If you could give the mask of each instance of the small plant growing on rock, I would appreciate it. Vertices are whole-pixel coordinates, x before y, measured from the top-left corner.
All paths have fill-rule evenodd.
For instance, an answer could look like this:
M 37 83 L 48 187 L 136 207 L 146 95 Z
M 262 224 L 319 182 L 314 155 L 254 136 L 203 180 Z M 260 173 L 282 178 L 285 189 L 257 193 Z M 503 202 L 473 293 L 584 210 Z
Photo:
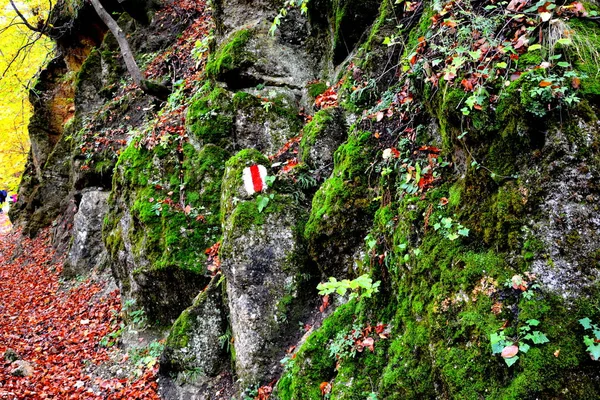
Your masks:
M 493 354 L 500 354 L 509 367 L 515 363 L 519 359 L 518 352 L 527 353 L 532 345 L 536 345 L 549 342 L 549 340 L 544 333 L 533 328 L 538 326 L 540 322 L 534 319 L 526 320 L 526 324 L 518 328 L 518 335 L 514 338 L 506 336 L 504 331 L 490 334 L 490 340 Z
M 339 281 L 334 277 L 330 277 L 328 282 L 321 283 L 316 287 L 319 291 L 319 295 L 325 296 L 335 292 L 341 296 L 345 295 L 347 291 L 350 291 L 349 300 L 355 299 L 359 296 L 369 298 L 373 293 L 377 293 L 380 285 L 380 281 L 374 282 L 372 280 L 367 274 L 365 274 L 353 280 L 346 279 Z
M 439 216 L 439 221 L 433 225 L 435 231 L 439 231 L 443 236 L 452 241 L 456 240 L 461 236 L 468 237 L 470 229 L 464 227 L 463 225 L 449 217 L 445 217 Z
M 587 347 L 586 349 L 593 361 L 597 361 L 600 357 L 600 327 L 592 322 L 588 317 L 579 320 L 579 322 L 586 331 L 591 330 L 594 336 L 592 337 L 585 335 L 583 339 L 584 343 Z

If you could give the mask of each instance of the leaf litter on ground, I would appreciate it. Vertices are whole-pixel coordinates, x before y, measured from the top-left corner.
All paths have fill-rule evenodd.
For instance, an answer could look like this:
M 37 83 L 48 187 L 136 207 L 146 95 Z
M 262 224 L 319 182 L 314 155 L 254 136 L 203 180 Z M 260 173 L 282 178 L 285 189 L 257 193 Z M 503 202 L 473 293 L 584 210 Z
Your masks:
M 45 230 L 32 239 L 24 236 L 18 231 L 0 232 L 0 399 L 43 399 L 50 398 L 75 399 L 159 399 L 157 392 L 157 365 L 139 370 L 137 374 L 123 377 L 96 373 L 112 364 L 125 363 L 122 350 L 115 347 L 105 348 L 100 345 L 101 339 L 119 328 L 120 302 L 118 290 L 106 291 L 107 282 L 89 279 L 67 285 L 61 284 L 62 259 L 56 255 L 50 244 L 49 231 Z M 32 367 L 31 376 L 14 376 L 14 363 L 6 354 L 14 355 Z M 0 214 L 0 223 L 6 223 L 7 217 Z M 123 365 L 123 370 L 127 371 L 127 366 Z

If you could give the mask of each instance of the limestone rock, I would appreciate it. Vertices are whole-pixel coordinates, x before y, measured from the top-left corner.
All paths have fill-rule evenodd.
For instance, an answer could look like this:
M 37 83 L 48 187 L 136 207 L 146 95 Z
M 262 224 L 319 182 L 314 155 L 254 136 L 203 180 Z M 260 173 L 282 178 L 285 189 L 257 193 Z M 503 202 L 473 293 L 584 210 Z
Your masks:
M 101 229 L 103 220 L 109 207 L 107 203 L 109 192 L 95 189 L 89 189 L 83 193 L 79 206 L 78 212 L 75 214 L 73 232 L 73 242 L 65 262 L 63 273 L 68 276 L 85 273 L 98 265 L 102 258 L 106 255 L 106 251 L 102 241 Z
M 328 108 L 320 111 L 316 113 L 312 121 L 304 127 L 304 133 L 301 144 L 302 149 L 301 154 L 301 160 L 309 165 L 315 170 L 319 176 L 328 177 L 333 170 L 333 155 L 335 151 L 342 143 L 346 136 L 346 130 L 342 112 L 337 108 Z
M 226 356 L 225 351 L 229 338 L 219 339 L 226 336 L 227 315 L 224 309 L 220 281 L 222 276 L 220 273 L 212 278 L 211 282 L 195 299 L 193 305 L 185 310 L 174 323 L 166 343 L 165 349 L 161 357 L 161 373 L 196 371 L 205 379 L 216 376 L 226 364 Z M 225 339 L 225 344 L 220 342 Z
M 258 202 L 256 198 L 240 199 L 224 220 L 224 236 L 221 251 L 222 268 L 227 280 L 227 291 L 236 358 L 236 370 L 241 387 L 271 380 L 277 371 L 287 335 L 297 322 L 297 307 L 302 304 L 301 291 L 303 276 L 303 248 L 297 226 L 302 219 L 289 196 L 267 192 L 262 196 L 268 196 L 268 203 L 262 211 L 258 211 Z M 234 193 L 242 180 L 240 167 L 253 159 L 245 150 L 247 158 L 237 156 L 228 162 L 228 170 L 224 179 L 224 193 Z M 255 159 L 258 163 L 261 157 L 254 152 Z
M 146 312 L 149 318 L 171 323 L 190 305 L 195 297 L 208 282 L 204 263 L 206 259 L 205 250 L 219 240 L 220 232 L 219 199 L 224 163 L 228 153 L 215 145 L 207 145 L 198 150 L 190 144 L 184 145 L 180 160 L 174 147 L 165 149 L 161 147 L 151 150 L 131 144 L 122 154 L 116 172 L 111 200 L 104 230 L 104 240 L 112 262 L 113 275 L 119 280 L 122 294 L 126 298 L 133 298 Z
M 9 362 L 13 362 L 19 359 L 20 358 L 18 354 L 12 349 L 11 350 L 10 348 L 5 351 L 3 356 L 5 360 Z
M 26 377 L 34 375 L 34 369 L 32 365 L 28 362 L 23 360 L 16 360 L 11 365 L 11 370 L 10 374 L 14 376 L 21 377 Z

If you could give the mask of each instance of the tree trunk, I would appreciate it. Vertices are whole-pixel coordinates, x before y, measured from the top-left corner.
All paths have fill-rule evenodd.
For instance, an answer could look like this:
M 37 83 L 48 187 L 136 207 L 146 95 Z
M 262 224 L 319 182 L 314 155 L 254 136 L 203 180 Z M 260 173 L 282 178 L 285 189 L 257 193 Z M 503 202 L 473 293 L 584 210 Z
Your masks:
M 137 85 L 142 86 L 142 74 L 136 62 L 126 37 L 122 29 L 118 25 L 117 23 L 104 8 L 101 4 L 99 0 L 90 0 L 91 3 L 101 19 L 107 26 L 111 32 L 116 38 L 120 48 L 128 71 L 132 77 L 133 80 Z

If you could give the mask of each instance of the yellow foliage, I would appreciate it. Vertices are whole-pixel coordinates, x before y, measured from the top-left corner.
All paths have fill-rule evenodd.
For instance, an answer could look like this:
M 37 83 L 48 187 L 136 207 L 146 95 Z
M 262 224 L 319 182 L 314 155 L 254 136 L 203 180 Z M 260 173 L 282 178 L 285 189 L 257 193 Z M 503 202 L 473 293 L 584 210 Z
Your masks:
M 44 36 L 27 28 L 14 10 L 9 1 L 1 1 L 0 10 L 0 166 L 0 189 L 16 190 L 22 173 L 24 169 L 30 144 L 27 129 L 28 122 L 31 114 L 31 106 L 28 99 L 29 89 L 34 86 L 35 76 L 46 61 L 52 50 L 51 42 Z M 33 27 L 47 19 L 49 3 L 45 0 L 13 0 L 18 9 Z

